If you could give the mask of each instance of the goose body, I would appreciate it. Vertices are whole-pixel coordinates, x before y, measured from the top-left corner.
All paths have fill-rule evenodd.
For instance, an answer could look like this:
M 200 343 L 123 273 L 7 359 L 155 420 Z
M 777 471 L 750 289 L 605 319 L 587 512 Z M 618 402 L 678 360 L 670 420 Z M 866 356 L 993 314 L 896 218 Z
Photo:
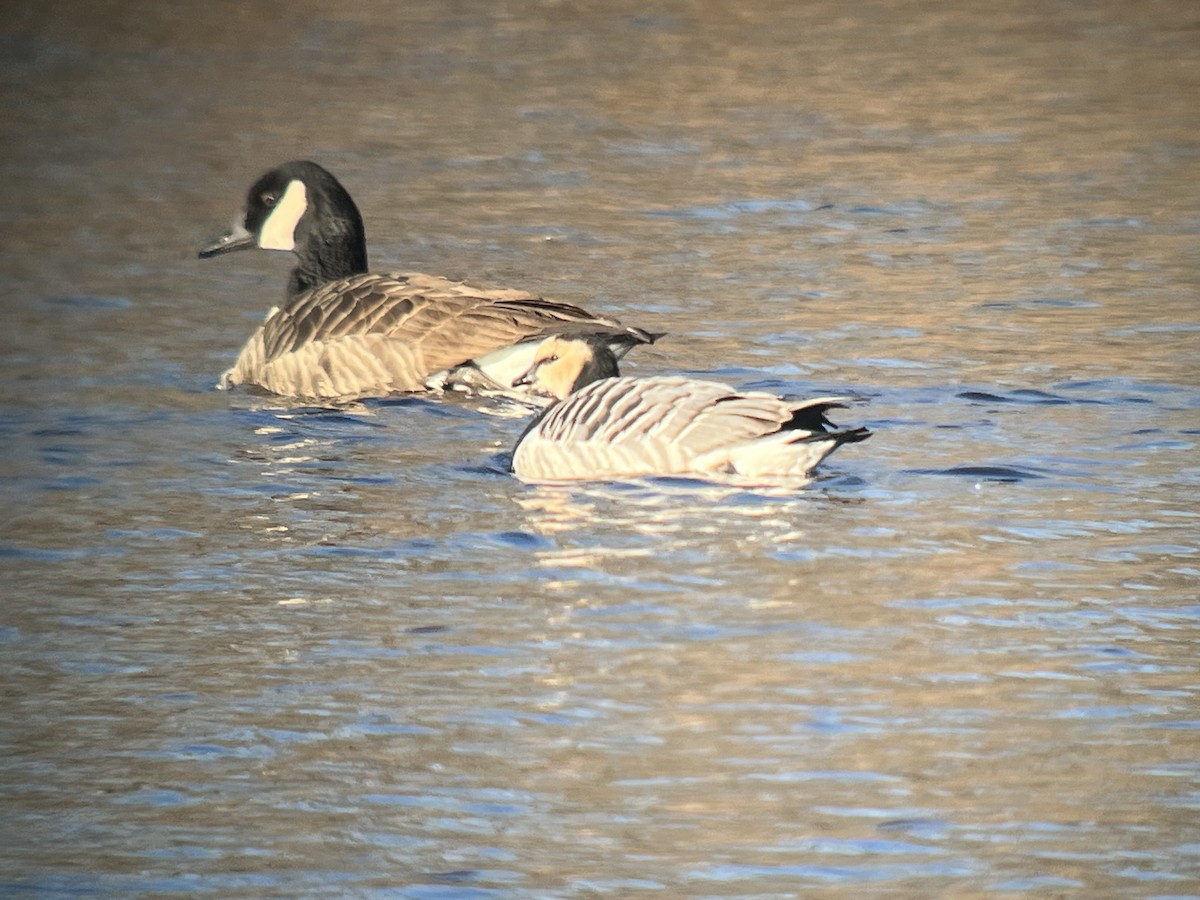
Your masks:
M 830 409 L 846 406 L 847 398 L 825 397 L 796 402 L 763 392 L 744 392 L 720 383 L 676 376 L 624 377 L 617 375 L 616 359 L 606 349 L 602 339 L 551 337 L 540 343 L 532 369 L 521 380 L 558 400 L 530 425 L 514 450 L 511 468 L 520 480 L 535 482 L 680 474 L 758 478 L 803 477 L 842 444 L 864 440 L 871 434 L 865 427 L 836 431 L 825 415 Z
M 521 290 L 489 289 L 421 273 L 368 274 L 361 214 L 336 178 L 315 163 L 300 161 L 285 164 L 263 175 L 249 190 L 245 209 L 228 233 L 199 251 L 202 258 L 251 247 L 294 252 L 298 262 L 290 277 L 286 302 L 271 310 L 241 351 L 233 367 L 223 374 L 219 387 L 251 385 L 278 395 L 305 399 L 344 400 L 402 392 L 455 389 L 486 393 L 527 394 L 512 387 L 515 378 L 528 369 L 538 342 L 551 333 L 582 326 L 608 336 L 618 357 L 636 344 L 653 342 L 658 336 L 571 305 L 549 301 Z

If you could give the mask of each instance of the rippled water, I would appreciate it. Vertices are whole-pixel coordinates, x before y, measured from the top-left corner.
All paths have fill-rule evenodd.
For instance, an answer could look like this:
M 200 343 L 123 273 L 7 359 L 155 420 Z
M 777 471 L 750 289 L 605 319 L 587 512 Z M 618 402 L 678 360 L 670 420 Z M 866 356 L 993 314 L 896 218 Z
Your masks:
M 1200 20 L 1191 3 L 778 3 L 579 4 L 520 0 L 495 4 L 92 4 L 65 10 L 18 3 L 0 28 L 5 237 L 0 247 L 2 404 L 0 894 L 473 897 L 895 895 L 1200 896 L 1200 718 L 1196 644 L 1200 622 L 1200 252 Z M 229 220 L 251 178 L 291 157 L 314 157 L 341 176 L 365 212 L 374 267 L 412 268 L 535 289 L 672 335 L 630 359 L 629 372 L 683 371 L 793 394 L 856 392 L 866 400 L 838 418 L 876 431 L 871 441 L 842 449 L 807 490 L 734 489 L 678 478 L 548 489 L 520 485 L 505 470 L 521 421 L 459 403 L 400 398 L 343 410 L 292 409 L 211 388 L 257 320 L 280 297 L 289 263 L 276 253 L 196 261 L 195 249 Z

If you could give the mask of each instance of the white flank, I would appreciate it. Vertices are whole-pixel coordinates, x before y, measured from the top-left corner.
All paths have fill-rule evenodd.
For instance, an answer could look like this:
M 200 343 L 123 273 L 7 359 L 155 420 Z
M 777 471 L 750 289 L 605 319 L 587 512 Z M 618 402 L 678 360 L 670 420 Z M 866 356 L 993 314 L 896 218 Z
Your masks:
M 532 366 L 534 357 L 539 345 L 538 341 L 530 340 L 514 344 L 477 357 L 475 361 L 480 370 L 499 385 L 511 389 L 514 381 Z
M 522 399 L 531 396 L 529 389 L 513 387 L 513 382 L 532 366 L 535 352 L 541 343 L 537 340 L 527 340 L 486 353 L 460 366 L 434 373 L 425 379 L 424 386 L 430 390 L 457 390 L 484 395 L 496 395 Z
M 261 249 L 291 251 L 295 248 L 295 229 L 300 219 L 307 209 L 307 192 L 304 183 L 298 179 L 290 182 L 283 196 L 263 225 L 260 235 L 258 245 Z

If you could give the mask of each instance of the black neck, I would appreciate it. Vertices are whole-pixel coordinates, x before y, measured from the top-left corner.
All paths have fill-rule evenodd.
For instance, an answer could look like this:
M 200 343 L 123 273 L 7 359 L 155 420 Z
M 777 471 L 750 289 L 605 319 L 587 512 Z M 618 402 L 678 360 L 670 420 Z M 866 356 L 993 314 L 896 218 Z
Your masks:
M 327 210 L 323 215 L 304 215 L 297 225 L 294 237 L 298 264 L 291 274 L 288 287 L 290 297 L 332 281 L 367 272 L 367 257 L 364 226 L 358 208 L 338 182 L 321 170 L 326 177 L 310 185 L 310 202 L 314 208 Z
M 297 248 L 298 263 L 291 273 L 288 285 L 288 296 L 291 297 L 326 283 L 366 272 L 367 268 L 366 249 L 360 241 L 348 240 L 332 243 L 311 240 L 303 249 Z
M 587 340 L 592 350 L 592 354 L 578 374 L 572 386 L 572 393 L 595 381 L 620 376 L 616 358 L 604 337 L 600 336 L 590 336 Z

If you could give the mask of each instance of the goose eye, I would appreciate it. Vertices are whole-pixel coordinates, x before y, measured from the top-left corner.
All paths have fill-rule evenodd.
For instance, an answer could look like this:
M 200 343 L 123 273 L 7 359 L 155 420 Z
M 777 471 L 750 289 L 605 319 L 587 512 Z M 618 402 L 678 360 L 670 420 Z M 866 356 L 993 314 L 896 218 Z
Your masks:
M 278 202 L 278 197 L 276 193 L 272 191 L 265 191 L 260 196 L 260 200 L 264 206 L 269 208 L 274 206 Z

